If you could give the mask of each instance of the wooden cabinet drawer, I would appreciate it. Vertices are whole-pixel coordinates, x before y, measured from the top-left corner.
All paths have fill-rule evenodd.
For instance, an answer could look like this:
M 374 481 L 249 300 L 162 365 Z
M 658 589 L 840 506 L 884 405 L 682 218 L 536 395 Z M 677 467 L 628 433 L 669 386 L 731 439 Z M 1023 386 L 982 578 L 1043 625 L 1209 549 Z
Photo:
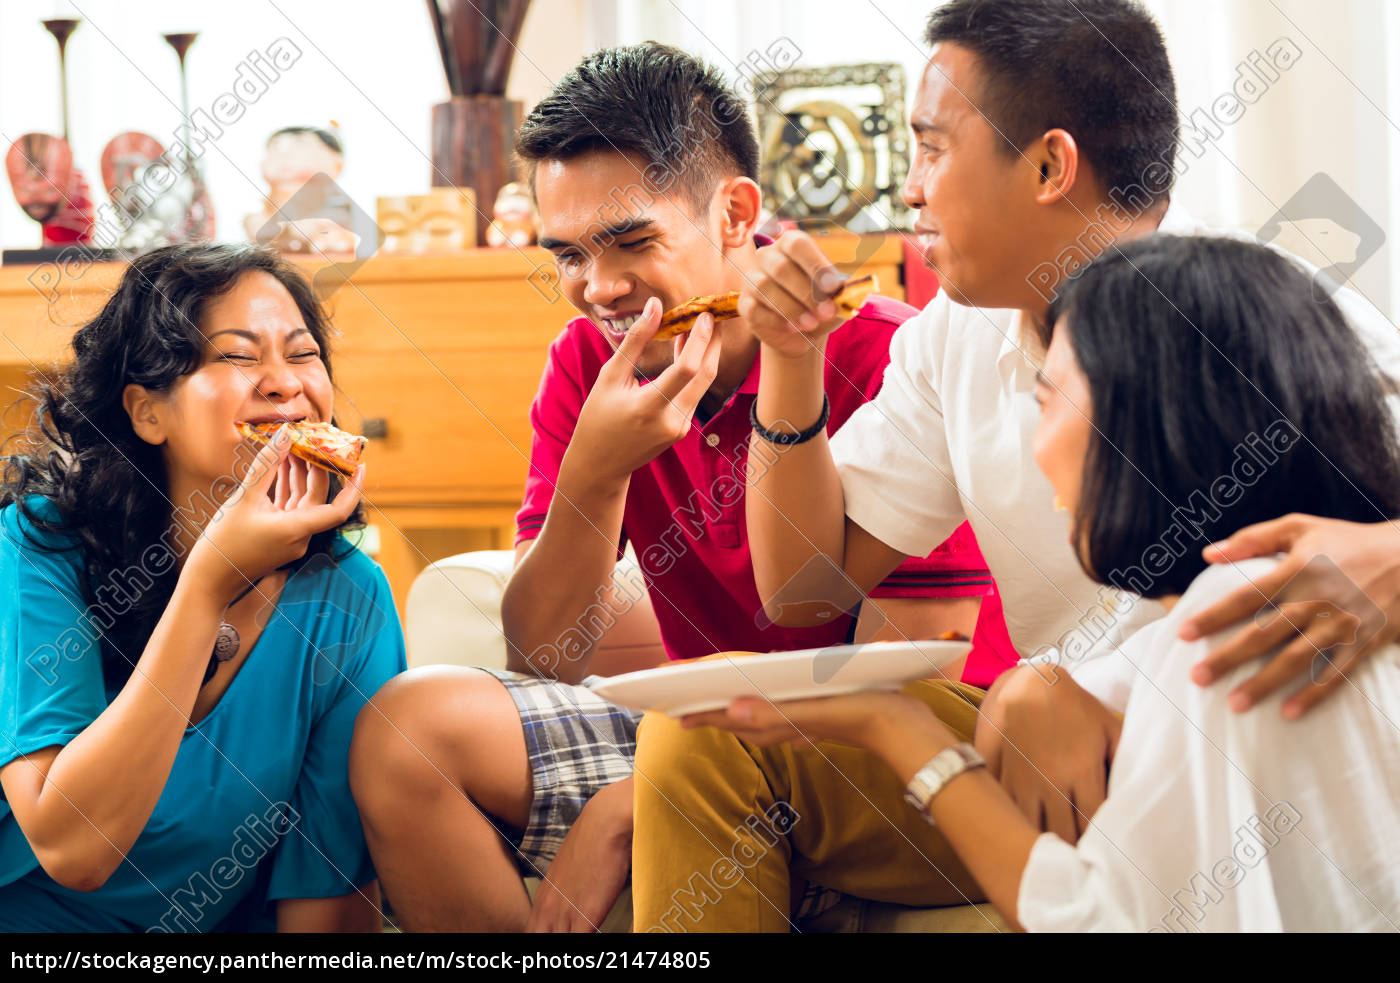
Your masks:
M 365 420 L 382 420 L 387 428 L 385 438 L 372 439 L 366 453 L 366 492 L 373 500 L 386 504 L 419 503 L 519 503 L 527 473 L 531 436 L 527 410 L 536 390 L 545 352 L 543 347 L 531 357 L 517 350 L 439 351 L 429 354 L 406 349 L 361 356 L 352 350 L 340 353 L 336 359 L 337 415 L 343 427 L 361 432 Z

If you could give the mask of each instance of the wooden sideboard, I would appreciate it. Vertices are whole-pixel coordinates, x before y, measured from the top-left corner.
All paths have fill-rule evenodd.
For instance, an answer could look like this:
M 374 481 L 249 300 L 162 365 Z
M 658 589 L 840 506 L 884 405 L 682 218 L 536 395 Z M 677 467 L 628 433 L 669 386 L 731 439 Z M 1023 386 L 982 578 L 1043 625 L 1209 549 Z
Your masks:
M 551 288 L 552 258 L 542 250 L 479 250 L 440 256 L 379 256 L 366 261 L 328 299 L 338 336 L 332 341 L 338 417 L 343 427 L 377 433 L 367 452 L 366 513 L 373 529 L 366 544 L 385 569 L 401 612 L 412 579 L 430 562 L 468 549 L 509 548 L 530 452 L 529 404 L 536 392 L 546 348 L 575 310 Z M 70 334 L 107 298 L 121 271 L 120 264 L 95 264 L 62 272 L 28 267 L 0 267 L 0 385 L 17 390 L 67 357 Z M 833 236 L 823 242 L 832 260 L 879 276 L 883 294 L 903 298 L 900 238 Z M 4 418 L 5 437 L 19 424 L 14 415 Z M 325 265 L 307 261 L 303 264 L 313 277 Z

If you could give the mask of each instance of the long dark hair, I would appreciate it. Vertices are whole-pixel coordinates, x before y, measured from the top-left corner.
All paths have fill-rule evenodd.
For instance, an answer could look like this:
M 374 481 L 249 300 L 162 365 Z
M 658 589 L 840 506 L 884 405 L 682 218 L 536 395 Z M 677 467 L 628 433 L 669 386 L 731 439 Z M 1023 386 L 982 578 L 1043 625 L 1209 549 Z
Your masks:
M 174 589 L 179 567 L 151 562 L 145 552 L 168 536 L 177 503 L 172 503 L 161 451 L 136 435 L 123 405 L 123 390 L 133 383 L 161 393 L 201 364 L 206 347 L 200 321 L 208 302 L 232 289 L 243 275 L 258 271 L 274 276 L 291 294 L 330 371 L 329 322 L 307 279 L 274 252 L 246 245 L 191 244 L 159 248 L 131 262 L 102 311 L 73 334 L 73 361 L 54 381 L 42 380 L 29 394 L 37 405 L 22 451 L 5 459 L 0 507 L 14 504 L 31 528 L 25 532 L 39 549 L 79 549 L 83 552 L 82 588 L 90 625 L 100 629 L 104 675 L 110 688 L 127 681 Z M 313 536 L 303 561 L 319 554 L 343 556 L 339 532 L 364 525 L 359 507 L 343 526 Z M 130 600 L 115 619 L 97 591 L 113 584 Z M 340 489 L 340 480 L 332 475 L 331 496 Z
M 1049 312 L 1051 330 L 1067 330 L 1092 399 L 1093 426 L 1075 518 L 1077 549 L 1084 570 L 1099 581 L 1153 598 L 1182 592 L 1205 567 L 1200 548 L 1247 525 L 1295 512 L 1370 523 L 1400 516 L 1400 450 L 1387 396 L 1393 391 L 1333 301 L 1314 299 L 1312 280 L 1296 263 L 1266 246 L 1227 238 L 1187 238 L 1158 235 L 1108 251 L 1065 284 Z

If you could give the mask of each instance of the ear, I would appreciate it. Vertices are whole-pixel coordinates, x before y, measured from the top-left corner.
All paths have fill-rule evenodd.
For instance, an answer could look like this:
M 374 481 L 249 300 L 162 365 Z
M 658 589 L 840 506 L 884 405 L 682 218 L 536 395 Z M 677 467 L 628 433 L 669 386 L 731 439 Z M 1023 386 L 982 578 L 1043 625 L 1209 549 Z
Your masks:
M 1071 134 L 1062 129 L 1053 129 L 1047 132 L 1027 149 L 1026 156 L 1039 171 L 1039 188 L 1035 200 L 1040 204 L 1051 204 L 1068 198 L 1078 180 L 1081 160 L 1076 141 Z
M 150 391 L 141 385 L 129 384 L 123 390 L 123 406 L 129 417 L 134 431 L 139 438 L 150 444 L 158 446 L 166 442 L 164 405 L 165 401 L 162 395 Z
M 721 241 L 726 248 L 738 248 L 751 242 L 759 221 L 761 206 L 761 193 L 756 183 L 747 177 L 733 177 L 723 183 L 717 193 L 717 200 L 721 210 Z

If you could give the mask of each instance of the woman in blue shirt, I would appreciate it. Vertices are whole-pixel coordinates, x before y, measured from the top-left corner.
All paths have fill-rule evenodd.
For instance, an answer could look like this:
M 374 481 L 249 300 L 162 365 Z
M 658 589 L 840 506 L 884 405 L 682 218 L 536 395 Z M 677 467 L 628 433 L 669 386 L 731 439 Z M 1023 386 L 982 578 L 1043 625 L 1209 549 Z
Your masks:
M 341 535 L 359 524 L 359 474 L 349 483 L 287 455 L 285 435 L 260 450 L 240 440 L 236 422 L 331 421 L 333 405 L 325 316 L 307 281 L 275 255 L 244 246 L 198 245 L 159 249 L 133 262 L 103 310 L 73 336 L 74 360 L 59 380 L 43 380 L 30 451 L 8 459 L 0 507 L 0 931 L 202 931 L 276 927 L 280 931 L 375 931 L 381 926 L 380 894 L 348 783 L 347 755 L 356 714 L 383 682 L 405 668 L 402 635 L 384 574 Z

